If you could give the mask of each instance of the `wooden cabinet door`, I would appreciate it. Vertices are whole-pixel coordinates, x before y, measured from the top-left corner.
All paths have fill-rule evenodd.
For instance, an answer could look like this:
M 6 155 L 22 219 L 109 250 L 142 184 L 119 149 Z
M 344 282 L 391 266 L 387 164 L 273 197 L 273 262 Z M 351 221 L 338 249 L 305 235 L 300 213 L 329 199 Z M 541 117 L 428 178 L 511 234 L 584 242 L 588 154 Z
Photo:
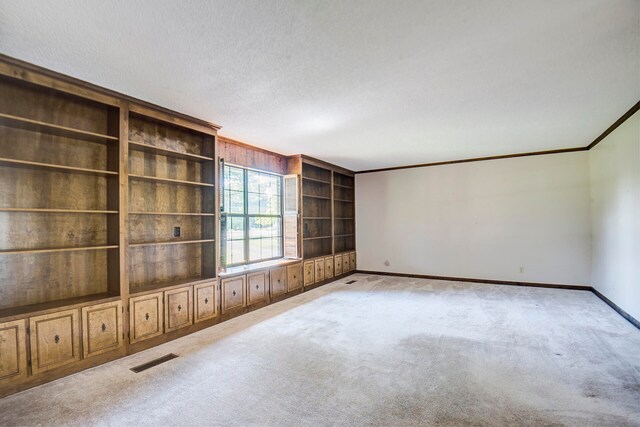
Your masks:
M 224 313 L 232 309 L 239 308 L 245 306 L 245 275 L 236 277 L 224 279 L 221 281 L 222 295 L 222 312 Z
M 299 289 L 302 285 L 302 263 L 290 265 L 287 266 L 287 288 L 289 292 Z
M 173 331 L 193 324 L 192 303 L 193 299 L 192 286 L 182 288 L 169 290 L 164 292 L 164 297 L 165 319 L 166 323 L 165 328 L 165 332 Z
M 85 358 L 116 349 L 123 345 L 122 305 L 121 301 L 117 301 L 85 307 L 81 309 L 83 330 L 83 354 Z
M 26 320 L 21 320 L 3 323 L 0 324 L 0 384 L 18 380 L 27 376 L 26 336 Z
M 350 271 L 350 258 L 349 253 L 343 253 L 342 255 L 343 273 L 346 273 Z
M 326 257 L 324 261 L 325 265 L 325 271 L 324 269 L 325 275 L 325 279 L 330 279 L 334 277 L 334 267 L 333 256 L 329 256 L 331 257 Z
M 283 294 L 287 292 L 287 288 L 286 273 L 285 267 L 278 267 L 270 270 L 271 288 L 271 295 L 274 296 Z
M 79 310 L 73 309 L 35 317 L 29 319 L 32 368 L 34 374 L 58 367 L 76 361 L 80 360 Z
M 217 282 L 205 283 L 194 285 L 194 319 L 195 323 L 213 318 L 217 315 Z
M 163 312 L 162 308 L 163 300 L 163 292 L 156 293 L 130 298 L 130 342 L 133 343 L 148 339 L 163 334 Z
M 268 274 L 267 270 L 262 272 L 258 272 L 247 275 L 247 296 L 248 304 L 251 304 L 263 301 L 267 298 L 268 294 Z
M 356 270 L 356 254 L 355 252 L 351 252 L 349 255 L 350 264 L 349 268 L 351 272 L 352 271 Z
M 324 258 L 320 258 L 315 260 L 315 281 L 318 282 L 323 281 L 325 278 L 325 265 Z
M 304 263 L 304 284 L 305 286 L 310 285 L 314 283 L 314 277 L 315 279 L 314 272 L 315 268 L 314 261 L 307 261 L 305 262 Z
M 339 254 L 334 256 L 334 272 L 335 276 L 339 276 L 343 274 L 343 269 L 342 256 L 343 255 Z

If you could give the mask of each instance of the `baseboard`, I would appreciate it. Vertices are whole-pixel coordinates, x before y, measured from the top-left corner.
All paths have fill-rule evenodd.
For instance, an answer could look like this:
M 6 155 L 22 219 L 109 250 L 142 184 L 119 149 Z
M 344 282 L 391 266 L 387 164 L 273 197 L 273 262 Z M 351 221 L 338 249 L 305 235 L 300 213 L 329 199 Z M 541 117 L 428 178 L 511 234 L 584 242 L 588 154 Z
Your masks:
M 637 328 L 640 329 L 640 322 L 632 316 L 610 300 L 604 295 L 596 289 L 592 287 L 591 291 L 598 297 L 613 309 L 620 315 L 628 321 Z
M 383 275 L 400 277 L 419 278 L 423 279 L 442 280 L 479 283 L 503 285 L 520 286 L 535 287 L 561 289 L 579 290 L 583 290 L 587 291 L 592 290 L 590 286 L 559 284 L 529 282 L 509 281 L 468 278 L 441 276 L 414 274 L 389 272 L 373 271 L 357 270 L 357 273 L 377 275 Z

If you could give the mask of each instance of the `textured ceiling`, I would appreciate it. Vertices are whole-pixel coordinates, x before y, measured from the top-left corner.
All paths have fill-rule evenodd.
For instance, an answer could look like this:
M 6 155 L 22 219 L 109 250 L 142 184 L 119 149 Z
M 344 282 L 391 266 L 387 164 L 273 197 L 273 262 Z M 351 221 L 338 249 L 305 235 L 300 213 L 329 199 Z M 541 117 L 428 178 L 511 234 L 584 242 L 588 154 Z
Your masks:
M 0 52 L 224 126 L 220 134 L 285 154 L 304 153 L 356 170 L 587 145 L 640 99 L 640 2 L 636 0 L 471 0 L 409 1 L 373 0 L 139 1 L 61 1 L 1 0 L 0 5 Z

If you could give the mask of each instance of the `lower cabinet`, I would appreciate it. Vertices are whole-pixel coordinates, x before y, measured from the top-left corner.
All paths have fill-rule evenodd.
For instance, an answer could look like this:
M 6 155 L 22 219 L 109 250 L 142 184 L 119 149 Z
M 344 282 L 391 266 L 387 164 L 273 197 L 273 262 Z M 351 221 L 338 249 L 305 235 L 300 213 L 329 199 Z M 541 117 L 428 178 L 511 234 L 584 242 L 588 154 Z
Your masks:
M 325 279 L 330 279 L 334 277 L 334 267 L 333 256 L 329 256 L 324 259 L 324 267 L 325 265 L 324 273 Z
M 123 345 L 124 338 L 123 334 L 122 313 L 122 305 L 121 301 L 116 301 L 107 303 L 84 307 L 81 309 L 83 332 L 83 354 L 85 358 L 116 349 Z
M 130 298 L 130 342 L 134 343 L 163 334 L 163 312 L 162 308 L 163 302 L 163 292 L 156 293 Z
M 199 322 L 213 318 L 217 315 L 217 291 L 216 293 L 217 282 L 205 283 L 194 285 L 194 322 Z
M 270 276 L 271 284 L 270 282 L 271 290 L 271 296 L 275 296 L 283 294 L 287 292 L 287 282 L 286 271 L 285 267 L 278 267 L 270 269 Z
M 290 265 L 286 266 L 287 272 L 287 290 L 290 292 L 301 288 L 302 284 L 302 263 Z
M 267 271 L 263 271 L 261 272 L 252 273 L 247 275 L 247 303 L 248 305 L 264 301 L 268 298 L 268 280 L 269 280 Z
M 349 269 L 351 271 L 357 270 L 356 269 L 356 254 L 355 252 L 351 252 L 349 255 L 350 264 Z
M 324 258 L 319 258 L 321 259 L 315 259 L 315 282 L 319 282 L 324 280 L 325 278 L 325 262 Z
M 26 336 L 26 331 L 25 320 L 19 320 L 0 324 L 0 384 L 4 384 L 9 382 L 18 380 L 26 377 L 27 373 Z
M 334 272 L 335 276 L 338 276 L 343 274 L 343 269 L 342 254 L 339 254 L 334 256 Z
M 342 256 L 343 274 L 349 272 L 350 270 L 350 257 L 349 253 L 343 253 Z
M 74 309 L 30 318 L 29 320 L 31 351 L 32 370 L 34 374 L 80 360 L 79 310 Z
M 304 284 L 305 286 L 310 285 L 314 283 L 314 277 L 315 265 L 313 260 L 309 261 L 304 262 Z
M 169 290 L 164 292 L 165 328 L 165 332 L 170 332 L 193 324 L 192 302 L 193 302 L 192 286 Z
M 222 308 L 222 312 L 224 313 L 230 310 L 239 308 L 245 306 L 245 275 L 229 278 L 221 280 Z

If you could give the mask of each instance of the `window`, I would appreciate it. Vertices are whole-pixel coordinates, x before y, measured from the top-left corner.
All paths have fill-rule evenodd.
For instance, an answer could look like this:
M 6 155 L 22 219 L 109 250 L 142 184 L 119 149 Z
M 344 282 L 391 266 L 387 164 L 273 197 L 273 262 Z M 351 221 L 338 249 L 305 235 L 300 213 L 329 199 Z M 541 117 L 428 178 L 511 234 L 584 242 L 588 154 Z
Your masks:
M 250 263 L 283 257 L 282 242 L 282 176 L 228 165 L 224 165 L 223 210 L 223 232 L 227 238 L 223 250 L 223 263 L 228 266 Z

